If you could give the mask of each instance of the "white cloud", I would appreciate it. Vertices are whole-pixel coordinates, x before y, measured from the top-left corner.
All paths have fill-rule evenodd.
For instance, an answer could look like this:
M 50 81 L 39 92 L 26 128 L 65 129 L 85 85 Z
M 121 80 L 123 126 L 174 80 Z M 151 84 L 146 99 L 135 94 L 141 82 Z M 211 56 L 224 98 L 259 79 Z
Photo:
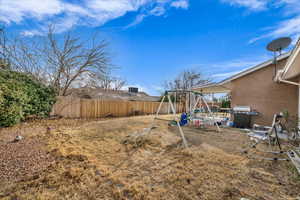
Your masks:
M 268 9 L 277 8 L 284 8 L 284 14 L 295 14 L 299 13 L 300 9 L 300 1 L 298 0 L 218 0 L 224 3 L 230 4 L 232 6 L 244 7 L 247 8 L 252 11 L 260 11 Z
M 189 5 L 189 2 L 186 0 L 177 0 L 179 1 L 175 1 L 171 3 L 171 6 L 177 8 L 188 9 Z
M 298 39 L 300 35 L 300 15 L 298 15 L 286 20 L 282 21 L 276 25 L 272 27 L 270 27 L 270 31 L 266 32 L 259 36 L 251 39 L 249 42 L 251 44 L 259 40 L 266 38 L 276 38 L 286 36 L 292 37 L 294 45 L 295 43 Z
M 1 3 L 0 10 L 1 16 L 0 20 L 5 21 L 3 22 L 9 23 L 13 22 L 20 23 L 25 17 L 29 17 L 36 18 L 40 20 L 44 17 L 48 15 L 54 15 L 58 14 L 62 11 L 63 7 L 60 1 L 58 0 L 45 0 L 41 1 L 35 0 L 23 0 L 22 2 L 15 0 L 2 0 L 0 3 Z
M 247 69 L 255 66 L 270 59 L 270 56 L 264 55 L 259 56 L 255 55 L 253 56 L 249 56 L 231 60 L 218 62 L 202 64 L 197 67 L 198 68 L 209 78 L 211 78 L 215 81 L 219 81 L 231 76 L 237 73 Z
M 283 21 L 276 26 L 273 31 L 268 34 L 271 36 L 276 37 L 285 35 L 289 36 L 293 36 L 299 34 L 300 32 L 300 15 L 296 16 L 296 17 Z
M 163 16 L 161 15 L 165 14 L 166 11 L 164 7 L 162 6 L 156 6 L 156 7 L 152 9 L 149 13 L 152 15 L 157 16 Z
M 102 0 L 90 0 L 88 1 L 87 2 L 87 7 L 91 9 L 92 10 L 108 12 L 117 13 L 121 13 L 137 9 L 140 5 L 138 5 L 135 8 L 132 1 L 122 0 L 112 0 L 108 1 Z
M 109 21 L 125 15 L 127 12 L 136 12 L 137 16 L 136 21 L 131 24 L 132 25 L 142 22 L 144 17 L 149 15 L 160 16 L 164 14 L 168 6 L 172 4 L 175 0 L 91 0 L 75 1 L 81 3 L 70 3 L 65 0 L 21 0 L 1 0 L 0 13 L 0 20 L 10 25 L 14 23 L 20 24 L 29 19 L 34 21 L 39 24 L 39 28 L 35 27 L 31 30 L 26 30 L 22 33 L 25 35 L 32 35 L 35 33 L 42 32 L 44 27 L 50 23 L 55 23 L 59 33 L 71 28 L 76 25 L 95 26 L 100 26 Z M 185 8 L 183 5 L 181 8 Z
M 252 67 L 258 64 L 267 60 L 268 58 L 268 56 L 255 56 L 251 59 L 247 58 L 236 59 L 228 61 L 211 64 L 210 67 L 212 67 L 218 70 L 230 70 L 228 71 L 239 69 L 245 69 L 249 67 Z
M 300 1 L 298 0 L 277 0 L 279 1 L 275 1 L 273 5 L 278 7 L 285 7 L 285 14 L 295 14 L 299 13 L 300 9 Z
M 21 34 L 21 35 L 30 37 L 38 35 L 43 35 L 43 33 L 37 30 L 24 30 L 26 31 L 22 31 Z
M 135 20 L 125 27 L 125 29 L 135 26 L 141 23 L 146 17 L 151 16 L 161 16 L 165 14 L 166 11 L 165 4 L 169 1 L 165 1 L 161 0 L 159 4 L 149 11 L 138 15 L 136 16 Z
M 128 28 L 135 26 L 143 21 L 144 19 L 147 15 L 143 14 L 139 14 L 141 15 L 136 16 L 135 20 L 131 23 L 125 27 L 125 29 Z
M 228 3 L 233 6 L 245 7 L 251 10 L 255 11 L 259 11 L 263 10 L 267 8 L 267 3 L 268 5 L 269 0 L 221 0 L 222 2 L 227 3 Z
M 266 29 L 262 30 L 262 34 L 253 38 L 248 41 L 249 45 L 259 40 L 266 38 L 275 38 L 284 36 L 288 36 L 292 37 L 294 43 L 296 42 L 300 34 L 300 0 L 219 0 L 225 3 L 228 3 L 233 6 L 240 6 L 245 7 L 253 11 L 261 11 L 267 9 L 279 8 L 283 8 L 282 13 L 277 13 L 285 17 L 286 19 L 273 26 Z

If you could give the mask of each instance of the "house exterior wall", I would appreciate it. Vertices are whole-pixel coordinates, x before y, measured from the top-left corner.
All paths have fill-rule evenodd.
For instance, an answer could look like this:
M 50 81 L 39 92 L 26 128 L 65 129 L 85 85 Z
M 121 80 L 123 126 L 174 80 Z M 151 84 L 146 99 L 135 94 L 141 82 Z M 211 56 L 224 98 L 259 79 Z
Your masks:
M 253 123 L 265 125 L 271 125 L 273 118 L 273 114 L 288 110 L 291 115 L 296 116 L 298 115 L 298 87 L 293 85 L 281 83 L 277 83 L 273 81 L 274 65 L 270 65 L 266 67 L 251 73 L 235 80 L 231 81 L 231 83 L 226 85 L 231 88 L 232 103 L 232 107 L 237 106 L 251 106 L 252 109 L 258 111 L 261 115 L 253 117 Z M 287 59 L 283 59 L 278 64 L 278 69 L 282 69 L 286 63 Z

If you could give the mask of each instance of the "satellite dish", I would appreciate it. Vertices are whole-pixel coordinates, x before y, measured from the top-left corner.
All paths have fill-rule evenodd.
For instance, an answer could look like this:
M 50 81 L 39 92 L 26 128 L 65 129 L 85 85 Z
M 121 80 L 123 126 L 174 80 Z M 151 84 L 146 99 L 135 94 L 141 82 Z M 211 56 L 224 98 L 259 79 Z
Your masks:
M 273 64 L 275 65 L 273 79 L 274 80 L 277 74 L 277 51 L 281 56 L 281 51 L 289 46 L 291 42 L 292 41 L 290 37 L 283 37 L 274 40 L 268 44 L 266 48 L 270 51 L 274 53 L 274 60 Z
M 292 41 L 290 37 L 281 37 L 283 38 L 279 38 L 274 40 L 267 45 L 267 50 L 274 52 L 281 52 L 281 51 L 289 46 L 291 42 Z

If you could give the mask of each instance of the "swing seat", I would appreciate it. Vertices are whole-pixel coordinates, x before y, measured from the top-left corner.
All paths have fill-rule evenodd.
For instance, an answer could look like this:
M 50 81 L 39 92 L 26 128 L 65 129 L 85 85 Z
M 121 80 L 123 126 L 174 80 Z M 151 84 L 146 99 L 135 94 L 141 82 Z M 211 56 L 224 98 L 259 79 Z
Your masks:
M 181 115 L 180 122 L 179 121 L 180 126 L 184 126 L 188 124 L 188 117 L 186 113 L 182 113 Z

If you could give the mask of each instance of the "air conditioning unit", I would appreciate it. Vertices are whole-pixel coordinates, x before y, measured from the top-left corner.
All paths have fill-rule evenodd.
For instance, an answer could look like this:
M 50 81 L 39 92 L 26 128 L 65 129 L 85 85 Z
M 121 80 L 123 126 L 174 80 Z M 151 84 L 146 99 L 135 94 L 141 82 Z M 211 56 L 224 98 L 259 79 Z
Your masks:
M 138 93 L 138 88 L 134 87 L 129 87 L 128 91 L 131 93 Z

